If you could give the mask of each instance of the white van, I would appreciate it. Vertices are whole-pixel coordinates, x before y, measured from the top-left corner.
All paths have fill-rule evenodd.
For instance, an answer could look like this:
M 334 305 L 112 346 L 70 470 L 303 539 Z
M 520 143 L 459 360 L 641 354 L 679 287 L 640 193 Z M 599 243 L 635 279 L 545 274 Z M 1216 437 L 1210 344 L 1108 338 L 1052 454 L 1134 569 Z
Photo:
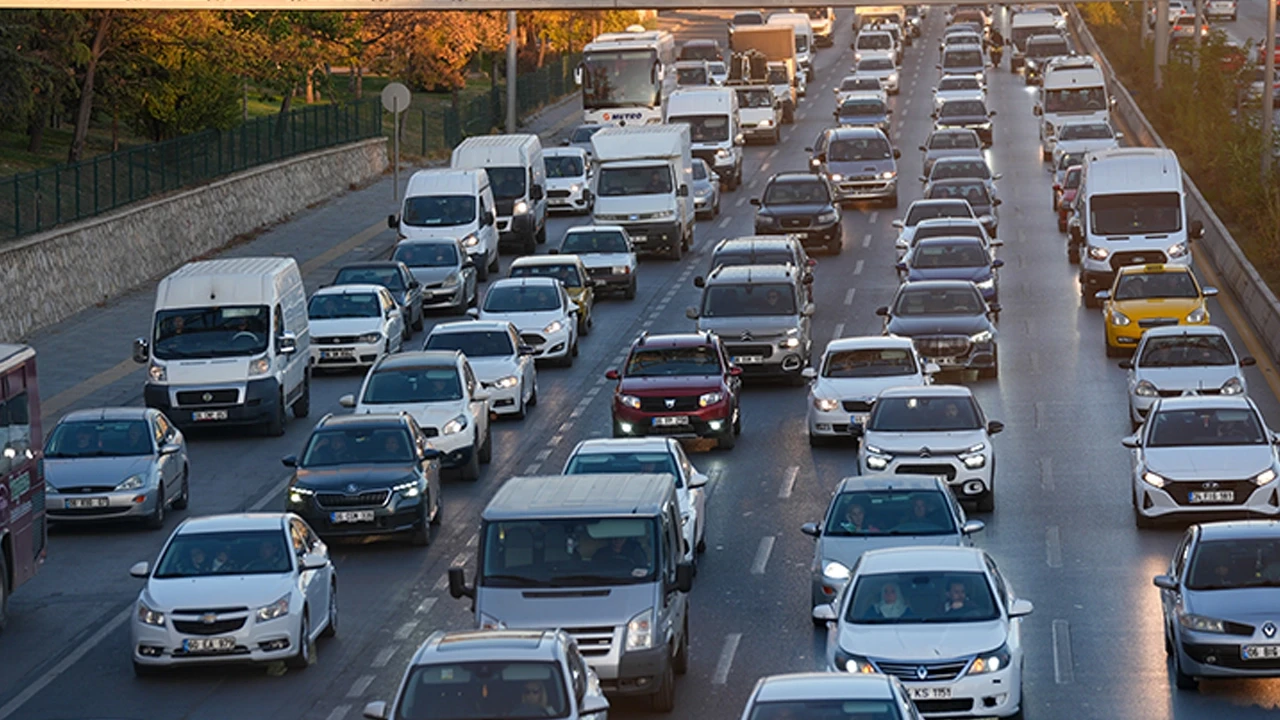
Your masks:
M 1101 69 L 1091 56 L 1054 57 L 1045 67 L 1037 101 L 1033 108 L 1033 113 L 1041 117 L 1040 128 L 1041 153 L 1044 160 L 1051 157 L 1058 128 L 1065 122 L 1090 120 L 1104 122 L 1109 120 L 1109 113 L 1112 102 L 1108 94 L 1105 78 Z
M 1071 225 L 1071 241 L 1082 248 L 1080 259 L 1080 289 L 1086 307 L 1097 306 L 1096 292 L 1111 287 L 1116 271 L 1124 265 L 1169 264 L 1189 266 L 1192 260 L 1191 241 L 1202 237 L 1204 232 L 1201 220 L 1188 221 L 1182 173 L 1175 152 L 1162 148 L 1120 148 L 1086 154 L 1077 202 L 1077 222 Z
M 442 169 L 417 170 L 409 180 L 399 216 L 389 215 L 388 225 L 397 230 L 401 239 L 424 239 L 447 238 L 458 240 L 476 265 L 478 279 L 487 280 L 489 273 L 499 269 L 499 236 L 496 220 L 496 205 L 487 173 L 479 169 Z
M 1006 35 L 1008 44 L 1012 45 L 1010 57 L 1010 70 L 1015 73 L 1023 64 L 1025 60 L 1026 41 L 1032 36 L 1044 34 L 1060 34 L 1057 24 L 1057 17 L 1047 12 L 1034 11 L 1030 12 L 1021 12 L 1013 16 L 1009 26 L 1011 30 Z
M 742 144 L 744 140 L 740 126 L 738 94 L 734 88 L 728 87 L 682 88 L 668 98 L 664 120 L 668 124 L 681 123 L 689 125 L 692 155 L 702 159 L 720 175 L 727 190 L 733 190 L 742 182 L 743 162 Z
M 684 251 L 692 247 L 695 220 L 695 210 L 690 188 L 693 176 L 689 126 L 682 124 L 669 125 L 610 127 L 601 130 L 592 136 L 593 154 L 598 164 L 592 187 L 594 197 L 593 224 L 619 225 L 625 228 L 639 253 L 664 253 L 671 259 L 680 260 Z
M 297 263 L 292 257 L 250 257 L 191 262 L 161 280 L 157 289 L 151 337 L 134 340 L 133 360 L 150 366 L 143 393 L 146 406 L 162 410 L 176 425 L 261 425 L 269 435 L 283 435 L 287 408 L 299 419 L 309 414 L 310 342 L 306 294 Z
M 775 13 L 768 17 L 767 24 L 781 24 L 790 25 L 794 27 L 797 64 L 804 70 L 806 80 L 810 81 L 814 80 L 814 71 L 812 63 L 814 48 L 814 35 L 811 22 L 808 15 L 804 13 Z
M 500 244 L 518 246 L 524 254 L 536 253 L 536 244 L 546 243 L 546 222 L 545 171 L 541 142 L 536 134 L 512 134 L 469 137 L 453 150 L 451 164 L 452 168 L 482 168 L 488 173 L 492 193 L 497 205 L 496 213 Z

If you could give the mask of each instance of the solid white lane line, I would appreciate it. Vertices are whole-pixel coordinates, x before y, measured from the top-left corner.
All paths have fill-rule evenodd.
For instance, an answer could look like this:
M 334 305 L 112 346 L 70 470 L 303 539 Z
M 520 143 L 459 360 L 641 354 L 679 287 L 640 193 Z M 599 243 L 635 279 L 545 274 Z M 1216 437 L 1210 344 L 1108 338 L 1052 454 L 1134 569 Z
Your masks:
M 373 675 L 364 675 L 355 680 L 345 696 L 348 698 L 357 698 L 363 695 L 375 678 Z
M 1051 492 L 1055 490 L 1052 467 L 1052 463 L 1050 457 L 1044 457 L 1040 459 L 1040 472 L 1042 489 Z
M 766 536 L 761 539 L 751 569 L 751 574 L 756 575 L 763 575 L 776 540 L 776 536 Z
M 478 546 L 478 533 L 473 533 L 468 539 L 465 543 L 466 547 L 474 547 Z
M 375 668 L 381 668 L 387 665 L 393 657 L 398 648 L 394 646 L 390 646 L 382 649 L 375 658 L 372 663 L 371 666 Z
M 248 507 L 248 512 L 259 512 L 268 504 L 284 492 L 290 483 L 292 476 L 290 475 L 285 477 L 275 485 L 272 490 Z
M 439 599 L 434 597 L 426 597 L 419 605 L 414 612 L 417 614 L 424 615 L 429 614 Z
M 0 708 L 0 720 L 11 717 L 28 701 L 69 669 L 103 641 L 106 637 L 125 623 L 131 616 L 135 608 L 135 604 L 131 603 L 128 607 L 110 619 L 83 643 L 65 657 L 47 672 L 28 684 L 21 692 Z
M 1054 658 L 1054 670 L 1055 680 L 1058 685 L 1074 683 L 1074 673 L 1069 624 L 1066 619 L 1054 619 L 1052 625 L 1052 643 Z
M 878 210 L 871 212 L 869 216 L 869 222 L 873 224 L 877 222 L 878 216 Z
M 352 706 L 348 705 L 341 705 L 334 707 L 326 717 L 326 720 L 343 720 L 350 711 Z
M 731 633 L 726 636 L 712 679 L 714 685 L 725 685 L 730 672 L 735 654 L 741 639 L 741 633 Z
M 872 237 L 870 233 L 865 234 L 862 240 L 862 247 L 867 248 L 870 246 Z
M 1046 562 L 1049 567 L 1054 568 L 1062 568 L 1062 557 L 1061 536 L 1059 527 L 1055 525 L 1051 525 L 1046 528 Z
M 788 470 L 782 486 L 779 491 L 778 497 L 782 499 L 786 499 L 791 497 L 797 479 L 799 470 L 798 466 L 791 466 Z
M 847 292 L 843 303 L 847 306 L 852 305 L 856 290 L 856 288 L 850 288 Z
M 419 624 L 419 620 L 412 620 L 406 622 L 400 626 L 394 634 L 393 638 L 398 641 L 403 641 L 408 639 L 413 633 Z
M 731 219 L 730 217 L 726 216 L 718 223 L 718 227 L 721 229 L 727 228 L 728 224 L 730 223 Z
M 856 262 L 853 274 L 858 275 L 862 273 L 864 266 L 864 260 L 859 258 Z

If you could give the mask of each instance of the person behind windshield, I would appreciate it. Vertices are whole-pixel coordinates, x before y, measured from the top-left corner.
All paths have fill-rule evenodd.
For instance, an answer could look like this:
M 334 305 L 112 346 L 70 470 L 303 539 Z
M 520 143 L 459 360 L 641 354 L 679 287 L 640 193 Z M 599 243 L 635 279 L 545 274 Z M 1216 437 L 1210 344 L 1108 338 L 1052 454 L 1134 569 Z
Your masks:
M 200 546 L 194 546 L 189 549 L 186 557 L 179 560 L 178 567 L 180 574 L 185 575 L 201 575 L 209 573 L 211 570 L 204 548 Z
M 659 194 L 665 192 L 665 185 L 661 171 L 657 169 L 650 170 L 645 192 L 648 194 Z
M 259 543 L 257 557 L 246 564 L 245 571 L 250 572 L 279 571 L 282 564 L 282 560 L 278 541 L 268 539 Z
M 185 317 L 181 315 L 176 315 L 171 319 L 170 330 L 170 335 L 182 335 L 185 329 Z
M 956 580 L 949 584 L 944 604 L 943 613 L 947 615 L 962 615 L 971 614 L 979 610 L 967 595 L 967 589 L 964 582 Z
M 921 496 L 913 498 L 911 506 L 906 517 L 902 520 L 901 524 L 909 526 L 932 525 L 936 525 L 937 521 L 933 511 L 934 509 L 928 498 Z
M 347 444 L 345 433 L 328 433 L 319 438 L 309 454 L 309 464 L 316 465 L 324 465 L 341 464 L 350 460 L 350 449 Z
M 864 617 L 870 619 L 895 619 L 912 616 L 910 608 L 903 598 L 897 582 L 887 582 L 880 589 L 880 600 L 868 607 Z
M 401 439 L 395 434 L 388 434 L 384 442 L 383 448 L 385 457 L 392 460 L 397 460 L 402 459 L 405 454 Z
M 776 289 L 770 289 L 766 295 L 767 310 L 768 309 L 772 311 L 780 309 L 781 299 L 781 295 Z
M 151 451 L 151 445 L 146 433 L 146 426 L 142 423 L 130 423 L 127 438 L 127 453 L 135 455 L 149 454 Z
M 99 450 L 95 441 L 95 433 L 90 429 L 85 426 L 77 430 L 75 438 L 75 449 L 77 455 L 83 455 Z
M 633 538 L 621 537 L 615 537 L 610 539 L 608 543 L 597 550 L 592 557 L 592 563 L 598 565 L 610 565 L 636 568 L 648 566 L 648 559 L 643 549 Z
M 839 527 L 843 532 L 856 535 L 881 532 L 875 525 L 868 523 L 864 506 L 859 500 L 851 503 L 846 507 L 844 520 L 839 523 Z
M 538 680 L 531 680 L 523 683 L 519 704 L 511 712 L 516 717 L 553 717 L 561 714 L 550 704 L 547 689 L 543 682 Z

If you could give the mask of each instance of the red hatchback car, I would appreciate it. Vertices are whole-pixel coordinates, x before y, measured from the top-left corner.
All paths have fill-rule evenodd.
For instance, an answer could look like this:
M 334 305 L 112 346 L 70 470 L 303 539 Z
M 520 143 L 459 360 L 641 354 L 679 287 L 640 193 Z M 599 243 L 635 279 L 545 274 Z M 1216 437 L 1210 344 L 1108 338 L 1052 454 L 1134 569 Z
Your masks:
M 741 430 L 740 409 L 741 369 L 732 364 L 718 336 L 711 333 L 652 335 L 642 334 L 633 344 L 621 370 L 610 369 L 605 376 L 617 382 L 612 403 L 613 437 L 658 435 L 715 439 L 720 449 L 732 449 Z

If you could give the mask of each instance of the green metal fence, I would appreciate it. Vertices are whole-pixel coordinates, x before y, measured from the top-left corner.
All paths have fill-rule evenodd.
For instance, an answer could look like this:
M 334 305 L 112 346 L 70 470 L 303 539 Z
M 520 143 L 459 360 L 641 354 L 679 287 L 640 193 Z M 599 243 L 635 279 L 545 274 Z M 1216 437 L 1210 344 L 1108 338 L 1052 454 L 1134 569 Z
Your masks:
M 506 87 L 504 83 L 495 87 L 488 94 L 475 96 L 455 109 L 451 106 L 444 108 L 441 119 L 443 132 L 439 136 L 443 144 L 441 148 L 430 147 L 431 134 L 424 132 L 420 154 L 427 156 L 438 150 L 449 150 L 467 137 L 489 133 L 505 125 Z M 574 71 L 581 57 L 575 54 L 552 58 L 542 69 L 517 76 L 517 116 L 524 117 L 576 90 Z
M 376 97 L 345 104 L 319 105 L 294 111 L 283 117 L 275 116 L 254 119 L 228 131 L 211 130 L 62 165 L 0 179 L 0 241 L 39 232 L 64 223 L 87 218 L 165 192 L 203 183 L 221 176 L 310 151 L 372 137 L 382 133 L 380 100 Z

